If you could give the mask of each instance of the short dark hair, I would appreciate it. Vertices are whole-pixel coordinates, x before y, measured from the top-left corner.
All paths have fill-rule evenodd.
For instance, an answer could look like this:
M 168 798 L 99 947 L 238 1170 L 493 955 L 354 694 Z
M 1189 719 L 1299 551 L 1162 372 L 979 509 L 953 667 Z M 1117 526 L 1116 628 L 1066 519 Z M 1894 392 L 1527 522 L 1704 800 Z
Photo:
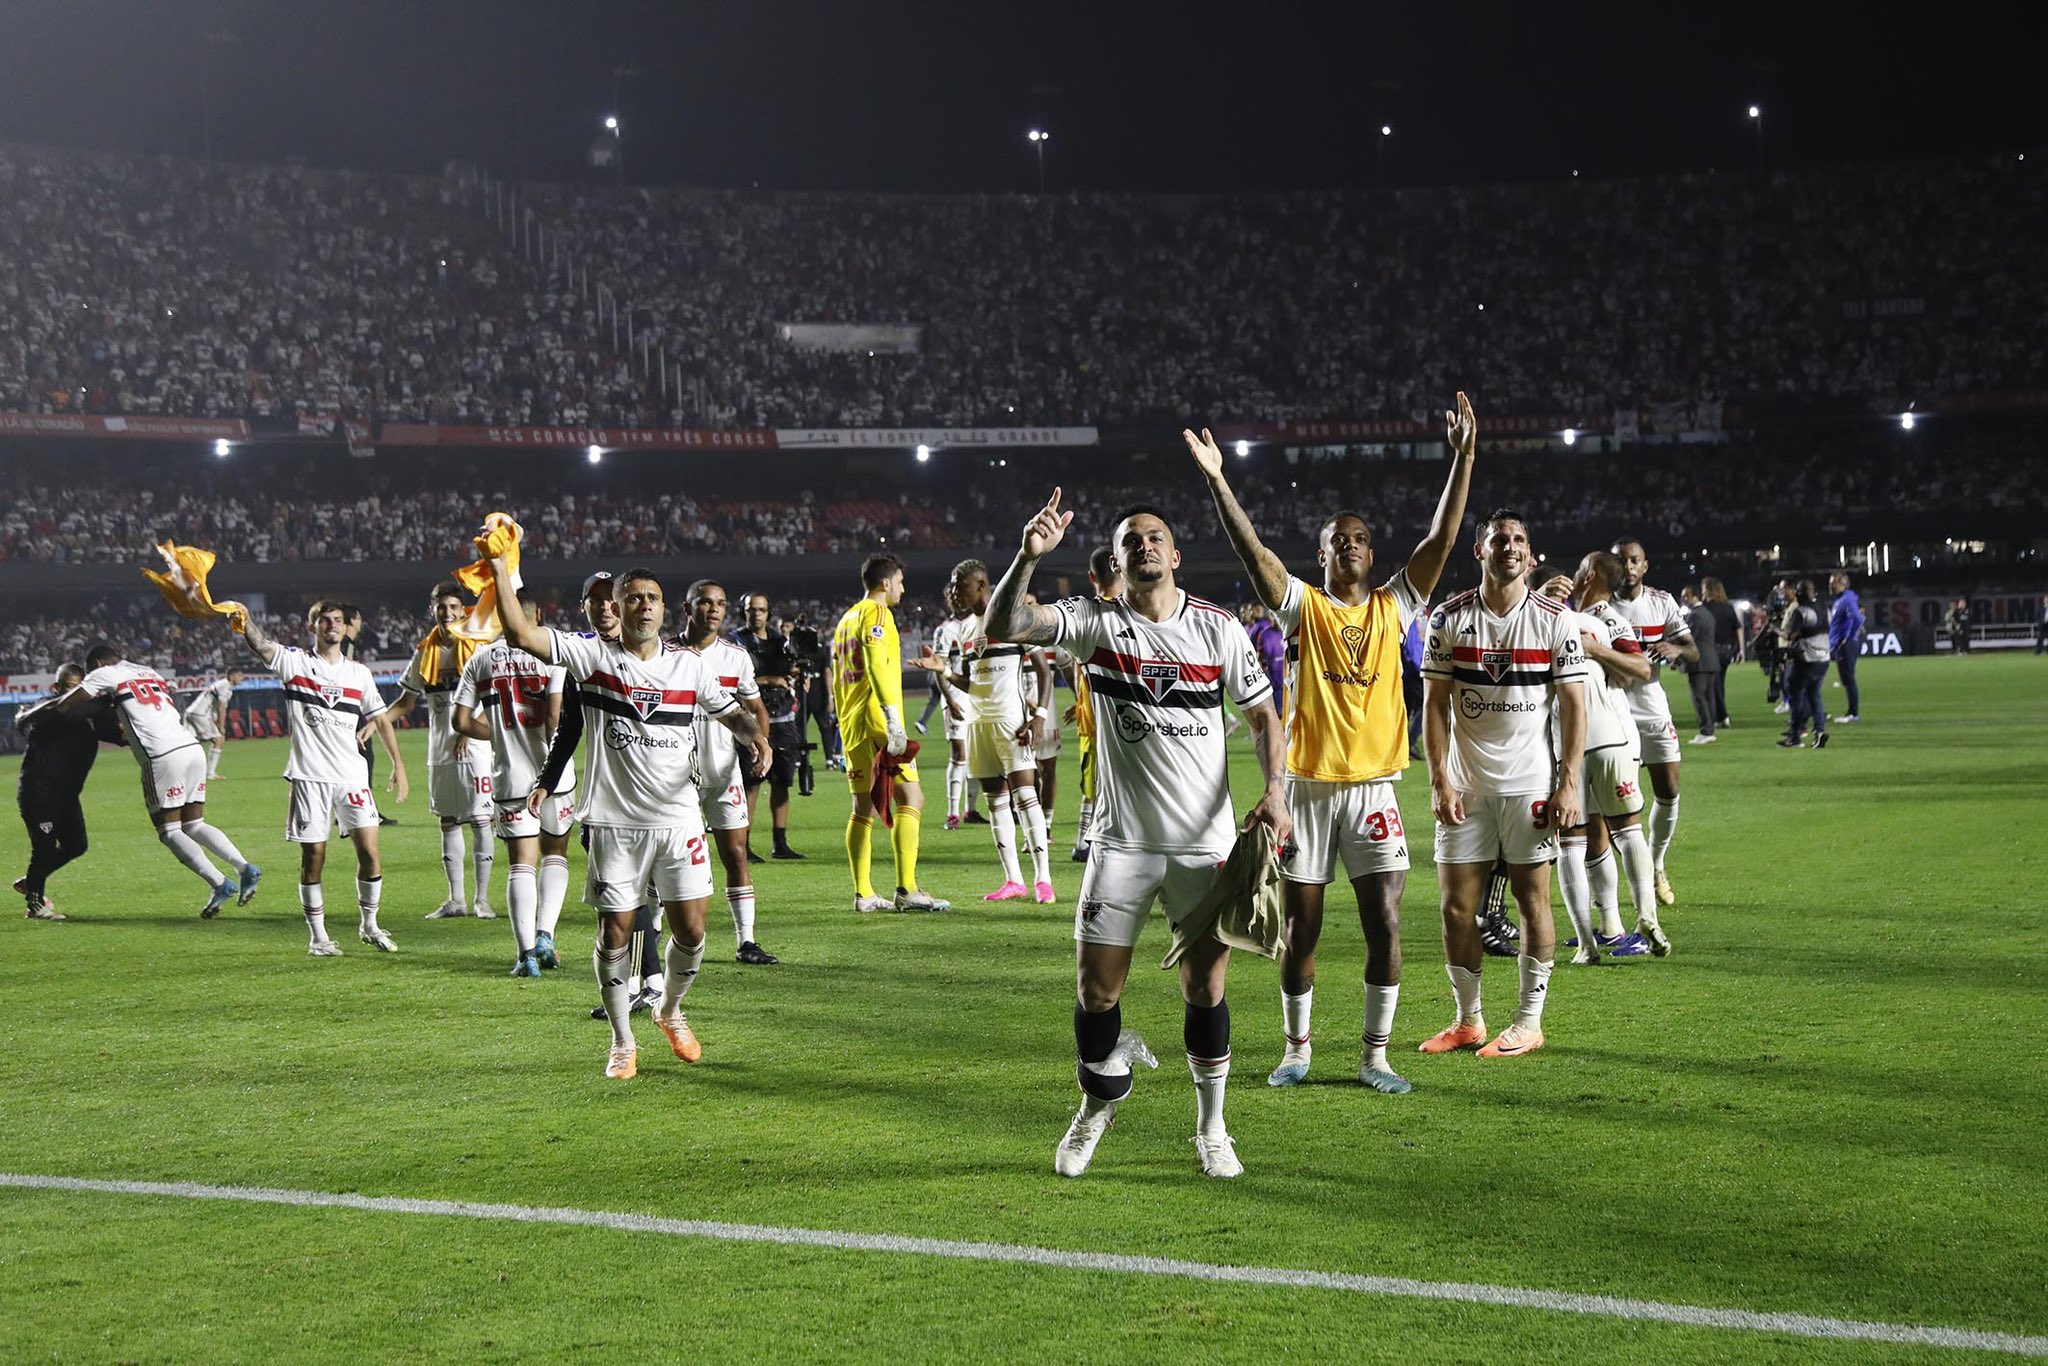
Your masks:
M 120 654 L 112 645 L 104 641 L 95 643 L 88 651 L 85 658 L 86 669 L 92 670 L 119 660 Z
M 743 595 L 744 611 L 751 612 L 753 599 L 760 598 L 764 604 L 762 610 L 772 613 L 772 599 L 770 595 L 764 592 L 751 592 Z
M 692 582 L 687 588 L 684 601 L 688 603 L 694 603 L 705 589 L 712 587 L 718 587 L 723 590 L 723 584 L 716 579 L 708 578 L 701 578 Z
M 1495 507 L 1481 520 L 1475 530 L 1475 541 L 1483 541 L 1489 529 L 1499 523 L 1507 521 L 1514 521 L 1523 525 L 1526 534 L 1529 525 L 1525 516 L 1517 509 L 1510 507 Z
M 1340 509 L 1329 516 L 1319 529 L 1317 539 L 1319 544 L 1327 537 L 1338 521 L 1348 517 L 1359 521 L 1365 528 L 1368 545 L 1372 542 L 1372 529 L 1369 520 L 1361 513 L 1348 509 Z
M 1107 586 L 1119 580 L 1121 575 L 1114 548 L 1106 545 L 1098 547 L 1090 553 L 1089 574 L 1099 586 Z
M 617 576 L 614 582 L 614 596 L 621 594 L 628 583 L 636 581 L 651 582 L 665 594 L 665 586 L 655 572 L 645 567 L 636 566 Z
M 1795 586 L 1795 600 L 1802 602 L 1812 602 L 1817 595 L 1815 584 L 1811 579 L 1801 578 Z
M 362 610 L 357 604 L 351 603 L 340 603 L 343 612 L 345 624 L 353 623 L 362 620 L 363 616 Z
M 1135 515 L 1149 515 L 1155 517 L 1165 524 L 1170 535 L 1177 545 L 1178 538 L 1177 533 L 1168 514 L 1157 506 L 1147 503 L 1137 503 L 1128 506 L 1118 513 L 1112 523 L 1114 528 Z
M 957 563 L 949 574 L 949 584 L 954 581 L 963 581 L 977 574 L 987 576 L 988 571 L 985 562 L 975 558 L 967 558 Z
M 1602 585 L 1610 596 L 1618 594 L 1626 579 L 1625 570 L 1619 558 L 1611 552 L 1595 550 L 1583 558 L 1580 572 L 1590 572 L 1596 581 Z
M 539 605 L 536 595 L 527 586 L 521 586 L 514 596 L 530 617 L 536 613 Z
M 430 593 L 429 606 L 434 608 L 442 598 L 452 596 L 460 600 L 463 594 L 460 587 L 453 579 L 446 579 L 436 583 Z M 347 604 L 335 604 L 343 609 L 346 620 Z
M 861 579 L 864 588 L 870 591 L 884 586 L 891 577 L 903 571 L 903 565 L 895 556 L 885 553 L 876 553 L 868 556 L 863 562 L 861 568 Z
M 1611 546 L 1612 553 L 1619 555 L 1624 554 L 1627 547 L 1633 547 L 1647 556 L 1646 546 L 1638 539 L 1632 536 L 1624 536 L 1616 539 Z
M 320 617 L 330 610 L 342 612 L 346 624 L 346 604 L 334 599 L 319 598 L 313 601 L 308 607 L 305 620 L 308 627 L 312 626 Z

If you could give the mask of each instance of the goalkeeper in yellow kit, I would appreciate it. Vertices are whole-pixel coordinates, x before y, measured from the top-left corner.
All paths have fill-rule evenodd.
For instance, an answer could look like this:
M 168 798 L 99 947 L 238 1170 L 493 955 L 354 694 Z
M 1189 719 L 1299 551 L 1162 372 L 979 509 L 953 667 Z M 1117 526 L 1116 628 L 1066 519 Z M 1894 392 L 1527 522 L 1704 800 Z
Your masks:
M 871 836 L 875 813 L 872 793 L 876 763 L 884 754 L 902 756 L 909 745 L 902 715 L 901 648 L 892 610 L 904 594 L 904 570 L 895 557 L 879 553 L 864 560 L 861 573 L 866 595 L 843 614 L 832 634 L 832 684 L 852 796 L 852 813 L 846 830 L 846 848 L 855 889 L 855 911 L 933 911 L 951 907 L 917 888 L 916 876 L 923 798 L 914 761 L 904 761 L 895 777 L 891 834 L 897 876 L 894 900 L 876 895 L 871 880 Z M 926 654 L 917 661 L 918 666 L 943 672 L 943 665 Z

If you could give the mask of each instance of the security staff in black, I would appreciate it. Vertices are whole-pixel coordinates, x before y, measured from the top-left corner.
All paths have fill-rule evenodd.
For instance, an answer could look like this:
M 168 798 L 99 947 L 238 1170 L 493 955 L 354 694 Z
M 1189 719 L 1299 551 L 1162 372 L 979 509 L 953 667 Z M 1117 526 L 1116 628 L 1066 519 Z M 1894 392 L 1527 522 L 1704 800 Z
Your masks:
M 18 808 L 28 832 L 31 852 L 27 873 L 12 885 L 25 897 L 28 919 L 56 921 L 66 919 L 49 906 L 46 895 L 47 880 L 56 870 L 85 854 L 88 842 L 80 795 L 102 742 L 125 744 L 116 714 L 110 706 L 83 713 L 59 714 L 53 703 L 75 689 L 85 674 L 78 664 L 61 665 L 51 697 L 20 711 L 15 719 L 27 742 L 18 777 Z
M 769 718 L 768 736 L 771 748 L 771 761 L 765 777 L 769 786 L 774 859 L 787 860 L 804 858 L 787 843 L 791 785 L 796 782 L 804 747 L 796 656 L 787 638 L 775 631 L 740 631 L 734 637 L 751 655 L 763 705 Z M 762 778 L 748 777 L 750 821 Z

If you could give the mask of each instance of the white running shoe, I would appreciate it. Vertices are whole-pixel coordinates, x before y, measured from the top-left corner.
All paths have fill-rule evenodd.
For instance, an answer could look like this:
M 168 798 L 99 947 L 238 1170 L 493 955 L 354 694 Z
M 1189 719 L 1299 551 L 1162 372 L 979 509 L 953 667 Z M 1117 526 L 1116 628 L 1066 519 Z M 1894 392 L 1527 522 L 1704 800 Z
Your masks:
M 481 919 L 492 919 L 496 918 L 495 912 L 487 901 L 478 901 L 472 904 L 469 913 L 473 917 Z
M 901 912 L 939 912 L 951 909 L 951 902 L 935 897 L 921 889 L 897 893 L 892 903 L 895 910 Z
M 1091 1111 L 1087 1102 L 1079 1109 L 1055 1151 L 1055 1173 L 1064 1177 L 1078 1177 L 1087 1171 L 1099 1141 L 1113 1123 L 1118 1102 L 1111 1102 Z
M 1267 1084 L 1271 1087 L 1291 1087 L 1301 1084 L 1307 1077 L 1311 1060 L 1311 1049 L 1307 1046 L 1298 1047 L 1290 1044 L 1285 1050 L 1279 1065 L 1268 1075 Z
M 382 952 L 394 953 L 398 950 L 395 942 L 387 931 L 376 925 L 359 928 L 359 938 L 363 943 L 371 945 Z
M 1603 961 L 1599 948 L 1588 945 L 1582 945 L 1574 953 L 1570 961 L 1571 965 L 1578 966 L 1593 966 L 1600 965 Z
M 1668 957 L 1672 951 L 1671 941 L 1656 920 L 1644 919 L 1639 921 L 1637 931 L 1649 944 L 1651 955 L 1655 957 Z
M 335 957 L 342 956 L 342 950 L 329 938 L 310 942 L 308 951 L 309 956 L 324 957 Z
M 429 920 L 451 918 L 464 918 L 469 912 L 460 900 L 451 897 L 435 910 L 422 917 Z
M 1698 733 L 1685 743 L 1694 746 L 1712 744 L 1717 742 L 1718 736 L 1712 734 Z
M 867 913 L 893 910 L 894 902 L 888 898 L 878 896 L 870 897 L 862 897 L 856 896 L 853 901 L 853 908 L 856 912 Z
M 1243 1167 L 1234 1150 L 1234 1141 L 1225 1133 L 1209 1134 L 1197 1133 L 1192 1140 L 1197 1148 L 1204 1174 L 1215 1178 L 1229 1179 L 1242 1175 Z

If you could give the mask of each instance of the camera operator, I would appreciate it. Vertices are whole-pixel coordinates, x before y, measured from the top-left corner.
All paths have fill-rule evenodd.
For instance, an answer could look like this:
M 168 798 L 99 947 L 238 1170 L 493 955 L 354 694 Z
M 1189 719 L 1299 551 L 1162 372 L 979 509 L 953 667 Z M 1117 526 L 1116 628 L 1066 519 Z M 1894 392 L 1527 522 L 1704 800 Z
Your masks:
M 1785 610 L 1779 622 L 1779 634 L 1787 659 L 1786 692 L 1791 710 L 1787 733 L 1777 742 L 1780 747 L 1801 748 L 1809 722 L 1813 730 L 1812 748 L 1825 748 L 1828 739 L 1822 689 L 1829 662 L 1828 615 L 1816 603 L 1817 592 L 1812 581 L 1802 579 L 1794 589 L 1794 601 Z
M 1767 698 L 1777 714 L 1787 714 L 1791 707 L 1785 695 L 1785 680 L 1789 657 L 1777 628 L 1785 613 L 1792 604 L 1792 589 L 1788 580 L 1780 579 L 1774 585 L 1764 607 L 1763 622 L 1754 634 L 1756 657 L 1767 678 Z
M 1944 619 L 1944 628 L 1949 636 L 1952 652 L 1957 656 L 1970 654 L 1971 640 L 1971 617 L 1968 599 L 1956 598 Z

